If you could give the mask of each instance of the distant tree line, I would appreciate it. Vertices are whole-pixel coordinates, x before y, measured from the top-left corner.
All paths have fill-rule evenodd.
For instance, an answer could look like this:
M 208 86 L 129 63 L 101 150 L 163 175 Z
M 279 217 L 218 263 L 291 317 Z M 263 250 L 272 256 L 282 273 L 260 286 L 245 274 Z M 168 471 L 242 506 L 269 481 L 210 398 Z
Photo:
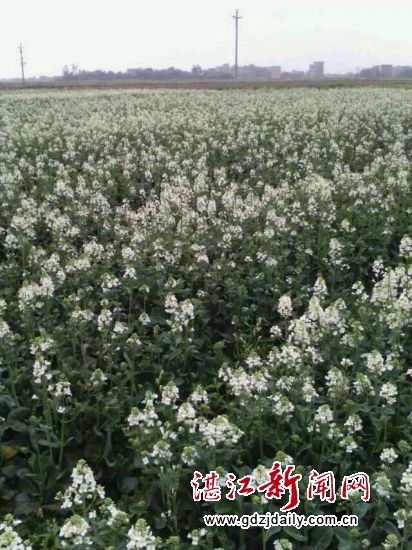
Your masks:
M 233 79 L 233 75 L 229 73 L 214 71 L 212 75 L 210 70 L 203 71 L 199 65 L 193 65 L 191 71 L 186 71 L 182 69 L 171 67 L 164 69 L 142 68 L 137 68 L 129 69 L 125 72 L 117 71 L 91 70 L 82 70 L 76 65 L 72 64 L 71 66 L 65 65 L 62 74 L 61 79 L 70 81 L 93 80 L 103 81 L 128 79 L 149 80 L 198 80 L 210 78 L 225 79 Z

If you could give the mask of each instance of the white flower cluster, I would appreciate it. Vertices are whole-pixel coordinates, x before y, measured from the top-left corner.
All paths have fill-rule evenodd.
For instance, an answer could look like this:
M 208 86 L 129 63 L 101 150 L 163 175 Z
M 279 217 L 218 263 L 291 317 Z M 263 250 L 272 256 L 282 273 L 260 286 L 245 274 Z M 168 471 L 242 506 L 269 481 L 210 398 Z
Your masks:
M 407 259 L 411 259 L 412 257 L 412 240 L 408 235 L 404 235 L 402 239 L 401 240 L 399 248 L 399 255 Z
M 201 420 L 199 424 L 199 430 L 208 446 L 214 447 L 221 443 L 225 443 L 231 445 L 235 445 L 242 436 L 243 432 L 233 424 L 223 415 L 219 415 L 211 421 L 205 420 Z
M 152 533 L 150 528 L 144 519 L 140 519 L 128 530 L 128 541 L 126 546 L 127 550 L 136 550 L 138 549 L 155 550 L 156 546 L 156 540 Z
M 287 539 L 277 539 L 276 541 L 275 539 L 273 546 L 274 550 L 293 550 L 293 544 Z
M 142 402 L 145 406 L 141 412 L 137 407 L 133 407 L 130 414 L 127 419 L 129 427 L 141 426 L 148 432 L 151 428 L 159 423 L 159 418 L 157 412 L 156 412 L 154 403 L 158 396 L 152 392 L 146 392 L 144 400 Z
M 179 303 L 175 295 L 168 293 L 165 299 L 165 310 L 168 314 L 172 315 L 172 319 L 168 321 L 171 327 L 173 332 L 182 332 L 189 324 L 189 322 L 193 320 L 195 316 L 194 307 L 192 303 L 188 298 Z
M 404 529 L 405 525 L 409 525 L 409 524 L 412 520 L 412 509 L 401 508 L 394 513 L 398 526 L 399 529 Z
M 402 475 L 400 485 L 400 491 L 403 495 L 407 496 L 412 494 L 412 462 L 410 462 L 407 469 L 406 470 Z
M 89 523 L 85 519 L 75 513 L 65 521 L 59 532 L 60 539 L 64 539 L 61 542 L 63 548 L 68 547 L 72 548 L 73 547 L 86 548 L 92 546 L 92 541 L 88 534 L 90 527 Z
M 188 534 L 188 538 L 192 541 L 191 544 L 193 546 L 199 546 L 199 543 L 203 541 L 205 538 L 207 534 L 207 529 L 205 528 L 200 528 L 202 529 L 197 529 L 193 530 Z
M 155 91 L 73 94 L 26 93 L 1 97 L 0 166 L 1 221 L 0 239 L 4 249 L 0 269 L 0 340 L 3 393 L 28 408 L 27 422 L 40 422 L 61 441 L 61 449 L 50 449 L 62 474 L 72 447 L 74 425 L 92 405 L 103 426 L 108 419 L 128 438 L 116 437 L 115 461 L 122 443 L 133 457 L 129 466 L 145 472 L 137 480 L 136 493 L 156 482 L 178 486 L 180 469 L 204 468 L 209 450 L 240 466 L 249 446 L 259 445 L 262 434 L 285 442 L 285 450 L 303 448 L 307 460 L 324 449 L 327 459 L 357 467 L 368 453 L 378 466 L 372 489 L 384 501 L 382 523 L 397 521 L 400 530 L 409 524 L 412 465 L 402 469 L 411 452 L 395 442 L 412 418 L 407 410 L 412 369 L 408 362 L 412 321 L 411 151 L 411 89 L 305 90 L 221 92 Z M 121 505 L 100 503 L 104 493 L 87 464 L 80 460 L 61 502 L 73 515 L 59 525 L 61 546 L 87 548 L 95 537 L 101 547 L 153 548 L 157 543 L 151 530 L 142 519 L 131 528 Z M 178 495 L 168 490 L 160 520 L 172 523 L 182 517 Z M 157 511 L 165 486 L 131 507 L 133 517 Z M 25 547 L 13 524 L 0 531 L 0 547 Z M 189 540 L 200 548 L 217 542 L 191 523 Z M 31 464 L 37 451 L 28 437 L 23 453 Z M 178 530 L 185 540 L 160 541 L 158 547 L 186 545 L 182 524 Z M 366 545 L 354 530 L 342 544 Z M 266 474 L 266 457 L 253 473 L 255 482 Z M 291 543 L 284 538 L 273 542 L 276 550 L 289 550 Z M 396 546 L 394 538 L 381 541 L 373 533 L 373 545 Z M 118 404 L 123 424 L 116 426 L 117 416 L 109 416 Z M 49 528 L 39 521 L 37 543 Z M 21 458 L 21 452 L 6 462 L 14 468 Z M 410 530 L 405 530 L 404 546 L 410 544 Z M 102 540 L 112 528 L 113 541 Z M 255 544 L 245 532 L 245 546 Z M 25 402 L 31 384 L 34 398 Z M 93 447 L 99 434 L 90 432 Z
M 161 399 L 161 403 L 166 406 L 174 409 L 177 408 L 176 402 L 179 398 L 179 390 L 177 386 L 173 382 L 169 382 L 167 385 L 162 388 Z
M 398 458 L 398 454 L 395 450 L 394 448 L 386 448 L 381 452 L 380 457 L 380 459 L 383 463 L 390 464 L 394 463 L 397 459 Z
M 232 369 L 227 366 L 222 366 L 219 371 L 219 378 L 226 382 L 232 394 L 236 396 L 250 397 L 254 397 L 267 391 L 268 387 L 269 374 L 267 369 L 264 369 L 253 372 L 248 372 L 241 368 Z
M 316 432 L 320 432 L 322 428 L 327 429 L 333 422 L 333 413 L 329 405 L 326 404 L 319 406 L 314 416 L 314 425 L 307 426 L 309 433 L 315 429 Z
M 103 308 L 97 318 L 98 330 L 102 332 L 108 330 L 110 327 L 112 323 L 113 318 L 113 314 L 109 309 L 105 308 Z
M 366 367 L 370 372 L 374 374 L 381 375 L 386 371 L 390 371 L 394 368 L 390 360 L 390 355 L 385 361 L 381 354 L 376 350 L 373 351 L 362 356 L 366 359 Z
M 14 517 L 8 514 L 0 523 L 0 549 L 9 550 L 32 550 L 31 544 L 27 541 L 23 541 L 15 529 L 18 525 L 22 523 L 21 520 L 14 519 Z
M 196 418 L 196 410 L 190 402 L 186 401 L 180 405 L 179 410 L 178 408 L 176 419 L 179 424 L 183 424 L 190 428 L 190 432 L 194 432 L 198 422 Z
M 73 469 L 71 477 L 72 481 L 70 486 L 66 489 L 64 493 L 57 496 L 58 499 L 63 501 L 61 505 L 62 509 L 70 509 L 74 506 L 77 506 L 97 498 L 103 499 L 105 496 L 104 488 L 96 482 L 93 472 L 84 459 L 80 459 Z
M 374 482 L 373 486 L 379 496 L 386 499 L 389 499 L 392 490 L 392 486 L 389 478 L 385 472 L 378 472 L 374 477 Z
M 291 316 L 293 312 L 293 308 L 292 303 L 290 296 L 285 294 L 286 295 L 281 296 L 279 300 L 278 307 L 278 311 L 282 318 L 287 318 Z
M 10 333 L 10 328 L 7 322 L 2 319 L 0 319 L 0 339 L 4 338 L 4 337 Z
M 383 400 L 385 406 L 386 405 L 391 405 L 395 403 L 396 403 L 396 399 L 398 392 L 396 386 L 392 383 L 388 382 L 383 384 L 381 388 L 379 393 L 379 397 Z

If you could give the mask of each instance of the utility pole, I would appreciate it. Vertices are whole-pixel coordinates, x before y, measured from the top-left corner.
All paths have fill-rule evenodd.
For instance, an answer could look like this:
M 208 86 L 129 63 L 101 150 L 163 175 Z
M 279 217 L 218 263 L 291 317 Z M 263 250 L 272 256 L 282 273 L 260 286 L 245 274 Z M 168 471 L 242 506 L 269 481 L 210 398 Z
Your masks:
M 237 8 L 235 15 L 231 16 L 235 21 L 235 79 L 237 82 L 238 78 L 238 25 L 239 21 L 242 17 L 239 16 L 239 11 Z
M 24 86 L 25 82 L 24 66 L 25 64 L 23 54 L 23 47 L 21 43 L 20 42 L 18 49 L 18 50 L 20 54 L 20 61 L 21 69 L 22 83 Z

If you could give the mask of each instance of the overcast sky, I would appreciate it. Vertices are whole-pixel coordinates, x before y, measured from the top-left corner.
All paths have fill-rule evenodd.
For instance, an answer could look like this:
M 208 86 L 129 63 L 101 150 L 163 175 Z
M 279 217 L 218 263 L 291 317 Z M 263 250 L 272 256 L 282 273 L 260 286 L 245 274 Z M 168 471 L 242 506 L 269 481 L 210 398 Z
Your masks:
M 0 78 L 19 76 L 17 44 L 23 42 L 27 63 L 26 72 L 28 76 L 61 74 L 63 65 L 74 63 L 83 69 L 105 69 L 124 70 L 129 67 L 151 66 L 157 68 L 172 66 L 190 69 L 194 63 L 207 67 L 233 61 L 234 23 L 230 17 L 238 7 L 244 18 L 240 22 L 239 64 L 281 65 L 283 70 L 306 69 L 312 60 L 325 60 L 325 72 L 340 72 L 353 71 L 357 68 L 381 63 L 412 64 L 412 0 L 0 0 Z

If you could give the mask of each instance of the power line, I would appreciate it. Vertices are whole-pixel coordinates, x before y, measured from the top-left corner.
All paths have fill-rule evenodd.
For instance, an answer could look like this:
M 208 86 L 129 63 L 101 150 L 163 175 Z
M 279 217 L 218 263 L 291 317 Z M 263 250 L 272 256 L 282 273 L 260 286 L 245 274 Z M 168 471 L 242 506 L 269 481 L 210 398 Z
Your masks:
M 25 63 L 23 53 L 23 47 L 21 43 L 20 43 L 18 47 L 18 50 L 20 54 L 21 75 L 22 79 L 22 83 L 23 85 L 25 84 L 25 80 L 24 67 Z
M 242 17 L 239 16 L 239 11 L 237 8 L 235 15 L 231 16 L 235 21 L 235 79 L 237 82 L 238 78 L 238 25 L 239 21 Z

